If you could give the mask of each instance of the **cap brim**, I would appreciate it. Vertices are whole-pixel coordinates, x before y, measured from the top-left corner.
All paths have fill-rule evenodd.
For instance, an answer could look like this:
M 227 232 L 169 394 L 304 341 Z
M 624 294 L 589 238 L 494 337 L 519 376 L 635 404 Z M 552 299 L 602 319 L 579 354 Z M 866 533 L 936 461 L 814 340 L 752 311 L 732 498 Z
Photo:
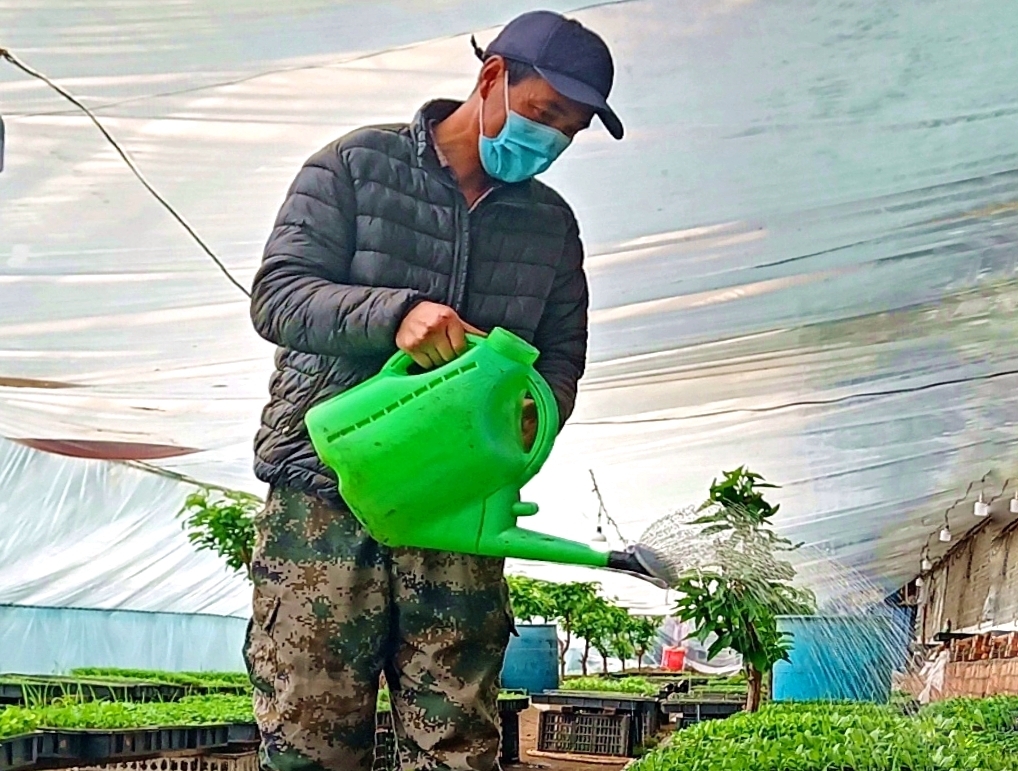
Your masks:
M 610 134 L 617 140 L 622 138 L 624 133 L 623 125 L 616 114 L 607 103 L 603 95 L 591 86 L 574 78 L 541 68 L 535 68 L 538 73 L 560 94 L 581 104 L 592 107 Z

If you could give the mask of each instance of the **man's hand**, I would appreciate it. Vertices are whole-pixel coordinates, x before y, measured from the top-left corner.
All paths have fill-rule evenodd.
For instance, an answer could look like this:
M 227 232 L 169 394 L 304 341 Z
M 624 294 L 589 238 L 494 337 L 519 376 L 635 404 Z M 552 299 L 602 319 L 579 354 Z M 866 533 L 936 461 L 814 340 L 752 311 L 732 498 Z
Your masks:
M 429 369 L 453 360 L 467 349 L 466 334 L 484 335 L 482 331 L 463 321 L 453 309 L 441 304 L 425 301 L 414 307 L 404 318 L 397 332 L 395 341 L 398 348 L 411 356 L 418 365 L 425 369 Z
M 537 425 L 537 415 L 536 406 L 533 400 L 529 398 L 525 398 L 523 404 L 522 427 L 522 432 L 524 448 L 528 453 L 532 448 L 536 437 Z

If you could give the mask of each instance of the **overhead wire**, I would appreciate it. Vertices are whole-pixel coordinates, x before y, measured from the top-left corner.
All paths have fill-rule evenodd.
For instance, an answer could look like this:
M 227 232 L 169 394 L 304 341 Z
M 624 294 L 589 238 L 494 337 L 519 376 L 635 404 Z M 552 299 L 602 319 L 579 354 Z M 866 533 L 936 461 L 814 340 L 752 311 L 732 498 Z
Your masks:
M 72 94 L 44 74 L 25 63 L 7 49 L 0 47 L 0 59 L 5 60 L 23 72 L 41 81 L 84 113 L 118 154 L 134 175 L 144 187 L 179 224 L 217 266 L 230 282 L 249 298 L 251 292 L 235 278 L 211 248 L 177 210 L 155 189 L 128 154 L 91 110 Z

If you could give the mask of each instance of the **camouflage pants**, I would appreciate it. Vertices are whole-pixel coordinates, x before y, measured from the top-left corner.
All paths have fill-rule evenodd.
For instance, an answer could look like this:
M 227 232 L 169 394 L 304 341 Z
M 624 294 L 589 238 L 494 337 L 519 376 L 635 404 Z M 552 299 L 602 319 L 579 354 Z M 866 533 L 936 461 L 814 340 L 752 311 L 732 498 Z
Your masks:
M 498 768 L 499 732 L 497 706 L 499 676 L 512 623 L 501 560 L 414 549 L 387 549 L 370 538 L 351 513 L 291 489 L 274 489 L 257 520 L 257 539 L 252 568 L 254 583 L 253 616 L 244 653 L 255 688 L 255 714 L 262 735 L 262 764 L 276 771 L 369 771 L 372 761 L 377 691 L 383 672 L 390 689 L 400 759 L 405 769 L 490 771 Z

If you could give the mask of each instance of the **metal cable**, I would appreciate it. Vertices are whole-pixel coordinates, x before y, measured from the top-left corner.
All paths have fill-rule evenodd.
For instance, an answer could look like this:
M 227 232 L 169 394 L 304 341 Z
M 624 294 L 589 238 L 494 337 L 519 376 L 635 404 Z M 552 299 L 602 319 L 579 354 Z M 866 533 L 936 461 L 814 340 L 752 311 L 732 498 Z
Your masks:
M 230 282 L 249 298 L 250 292 L 229 271 L 219 258 L 183 217 L 152 185 L 117 141 L 102 124 L 91 110 L 65 89 L 55 83 L 45 75 L 23 62 L 7 49 L 0 48 L 0 59 L 4 59 L 23 72 L 40 80 L 84 113 L 92 122 L 119 155 L 131 171 L 146 189 L 170 214 L 213 261 Z

